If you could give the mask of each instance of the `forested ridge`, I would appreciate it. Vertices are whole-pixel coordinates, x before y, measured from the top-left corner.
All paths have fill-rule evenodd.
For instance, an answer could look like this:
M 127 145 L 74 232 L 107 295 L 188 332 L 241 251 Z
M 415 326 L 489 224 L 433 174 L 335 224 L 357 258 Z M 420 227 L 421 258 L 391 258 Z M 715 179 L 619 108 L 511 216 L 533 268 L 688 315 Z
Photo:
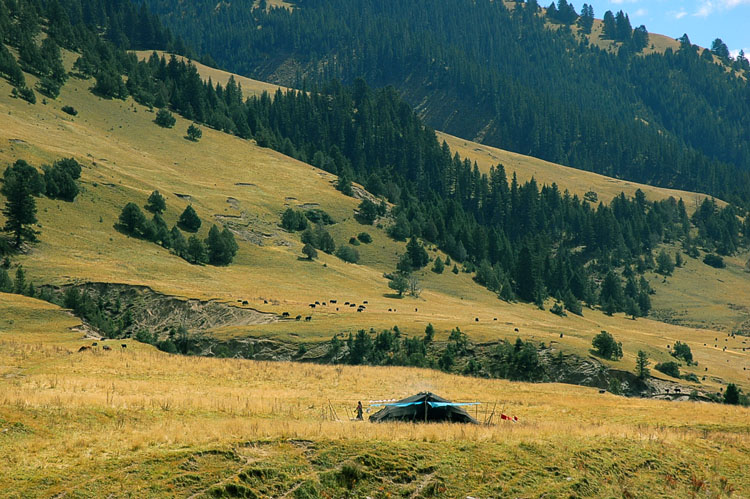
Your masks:
M 374 87 L 394 85 L 433 127 L 498 147 L 587 170 L 656 185 L 701 191 L 738 203 L 747 203 L 750 198 L 750 90 L 746 79 L 750 66 L 745 59 L 731 60 L 724 44 L 716 43 L 714 52 L 701 52 L 684 36 L 679 51 L 644 56 L 638 52 L 649 43 L 645 26 L 633 30 L 625 14 L 603 16 L 619 51 L 615 53 L 601 50 L 571 32 L 569 25 L 580 24 L 584 33 L 593 19 L 593 9 L 586 5 L 580 18 L 571 4 L 558 2 L 559 9 L 545 14 L 534 1 L 507 8 L 504 3 L 479 0 L 393 2 L 382 0 L 307 0 L 296 2 L 294 10 L 253 8 L 253 0 L 217 4 L 212 1 L 145 0 L 171 28 L 186 38 L 198 53 L 234 72 L 296 86 L 305 77 L 322 83 L 336 77 L 350 83 L 362 75 Z
M 157 115 L 168 115 L 167 108 L 196 122 L 246 138 L 339 175 L 338 188 L 347 194 L 353 180 L 364 184 L 371 193 L 395 203 L 387 233 L 396 240 L 411 240 L 391 279 L 424 267 L 430 261 L 417 239 L 436 244 L 454 260 L 440 263 L 453 272 L 475 272 L 475 280 L 506 300 L 534 301 L 541 306 L 548 296 L 557 297 L 569 312 L 581 313 L 581 302 L 601 306 L 609 313 L 624 311 L 634 316 L 648 314 L 650 287 L 639 275 L 649 269 L 670 274 L 681 257 L 656 248 L 662 242 L 681 241 L 687 255 L 698 257 L 698 248 L 723 255 L 731 254 L 750 240 L 750 215 L 741 220 L 738 211 L 731 205 L 721 209 L 708 199 L 690 220 L 682 200 L 648 201 L 640 191 L 632 200 L 620 195 L 608 205 L 595 205 L 552 186 L 540 186 L 533 180 L 520 185 L 514 177 L 508 179 L 502 164 L 492 169 L 488 175 L 481 174 L 475 164 L 452 153 L 391 86 L 374 91 L 361 78 L 346 86 L 334 81 L 322 86 L 302 84 L 305 91 L 288 91 L 246 99 L 233 78 L 224 86 L 203 81 L 192 63 L 154 55 L 142 62 L 116 44 L 142 45 L 139 37 L 161 32 L 161 44 L 175 45 L 174 38 L 158 24 L 158 19 L 142 8 L 140 18 L 154 24 L 154 30 L 134 31 L 131 38 L 100 36 L 99 29 L 73 15 L 61 16 L 55 9 L 65 11 L 56 0 L 38 3 L 0 1 L 3 40 L 19 49 L 21 63 L 45 75 L 61 65 L 59 46 L 80 51 L 72 76 L 91 79 L 93 93 L 106 98 L 124 98 L 130 95 L 145 106 L 161 108 Z M 114 10 L 102 20 L 114 34 L 113 20 L 134 9 L 128 3 L 94 2 Z M 36 40 L 24 38 L 23 34 L 44 31 L 49 35 L 38 49 Z M 358 216 L 362 221 L 364 213 L 375 208 L 363 202 Z M 11 57 L 6 64 L 14 75 L 15 59 Z M 45 26 L 44 15 L 58 15 Z M 13 84 L 35 94 L 19 81 Z M 433 271 L 442 272 L 436 261 Z M 697 238 L 689 229 L 697 227 Z

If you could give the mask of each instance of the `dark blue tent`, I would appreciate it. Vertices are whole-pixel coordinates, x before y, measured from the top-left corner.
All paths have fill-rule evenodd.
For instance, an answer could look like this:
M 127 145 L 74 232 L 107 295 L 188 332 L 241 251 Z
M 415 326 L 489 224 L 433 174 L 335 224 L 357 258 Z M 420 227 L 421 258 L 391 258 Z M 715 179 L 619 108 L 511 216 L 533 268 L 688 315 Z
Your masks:
M 383 408 L 369 418 L 371 422 L 401 421 L 416 422 L 454 422 L 479 424 L 460 406 L 475 405 L 477 403 L 454 403 L 428 392 L 423 392 L 416 395 L 391 403 L 384 404 Z

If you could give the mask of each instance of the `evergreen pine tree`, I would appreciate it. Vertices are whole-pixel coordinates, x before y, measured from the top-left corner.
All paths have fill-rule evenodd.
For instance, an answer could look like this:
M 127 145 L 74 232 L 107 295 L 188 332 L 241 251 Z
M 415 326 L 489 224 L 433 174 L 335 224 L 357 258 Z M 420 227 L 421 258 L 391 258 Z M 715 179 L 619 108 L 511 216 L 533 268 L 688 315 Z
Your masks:
M 192 205 L 188 205 L 180 216 L 178 220 L 178 226 L 184 231 L 193 233 L 197 232 L 201 225 L 201 221 L 194 209 L 193 210 Z
M 154 190 L 150 195 L 145 206 L 146 210 L 154 214 L 162 214 L 166 209 L 166 199 L 162 196 L 158 190 Z
M 33 184 L 35 176 L 27 176 L 24 168 L 16 168 L 17 163 L 12 167 L 7 169 L 4 175 L 3 184 L 0 191 L 7 199 L 2 213 L 7 219 L 3 230 L 12 234 L 16 248 L 20 248 L 23 241 L 36 241 L 36 232 L 30 227 L 37 222 L 36 215 L 36 204 L 32 194 L 35 188 Z M 38 175 L 34 169 L 34 174 Z

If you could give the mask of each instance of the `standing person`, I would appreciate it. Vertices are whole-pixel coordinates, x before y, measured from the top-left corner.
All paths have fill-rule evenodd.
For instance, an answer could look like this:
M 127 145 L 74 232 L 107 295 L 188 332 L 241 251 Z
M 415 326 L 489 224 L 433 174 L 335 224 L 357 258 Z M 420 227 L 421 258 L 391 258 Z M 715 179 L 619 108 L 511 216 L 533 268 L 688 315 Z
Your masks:
M 363 420 L 363 407 L 361 401 L 359 401 L 357 406 L 356 411 L 357 417 L 356 415 L 356 420 Z

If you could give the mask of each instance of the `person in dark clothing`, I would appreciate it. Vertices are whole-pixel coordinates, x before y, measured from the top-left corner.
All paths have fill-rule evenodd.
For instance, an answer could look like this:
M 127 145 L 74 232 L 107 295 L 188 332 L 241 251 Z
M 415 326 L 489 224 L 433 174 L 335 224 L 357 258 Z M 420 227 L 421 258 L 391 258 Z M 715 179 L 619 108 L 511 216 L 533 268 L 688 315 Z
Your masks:
M 357 417 L 356 415 L 356 420 L 363 420 L 363 407 L 361 401 L 359 401 L 357 406 L 356 411 Z

